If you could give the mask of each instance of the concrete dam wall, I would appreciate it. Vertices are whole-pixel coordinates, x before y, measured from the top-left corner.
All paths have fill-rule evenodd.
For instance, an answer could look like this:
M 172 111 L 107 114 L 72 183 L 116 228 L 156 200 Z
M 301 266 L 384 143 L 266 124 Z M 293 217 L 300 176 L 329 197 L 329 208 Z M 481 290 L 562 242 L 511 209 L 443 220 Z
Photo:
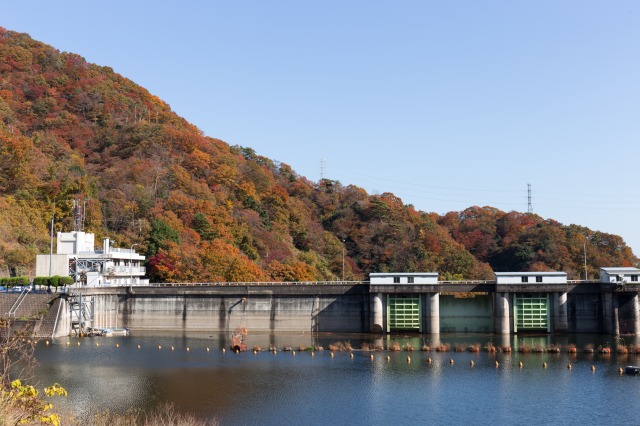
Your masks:
M 96 292 L 84 296 L 93 303 L 93 327 L 98 328 L 126 327 L 135 330 L 207 330 L 213 332 L 228 332 L 238 328 L 245 328 L 254 331 L 360 332 L 369 328 L 369 295 L 366 286 L 331 286 L 331 288 L 318 288 L 298 294 L 286 288 L 252 290 L 227 288 L 223 291 L 143 291 L 136 289 L 135 294 L 114 290 L 112 294 Z
M 197 286 L 100 287 L 73 289 L 66 297 L 56 336 L 76 331 L 84 327 L 105 328 L 126 327 L 132 330 L 188 330 L 227 334 L 238 328 L 267 332 L 363 332 L 383 333 L 406 332 L 437 334 L 443 332 L 473 332 L 505 334 L 533 332 L 561 333 L 572 332 L 623 334 L 640 334 L 640 306 L 637 288 L 617 288 L 601 284 L 501 286 L 486 284 L 468 284 L 384 287 L 360 283 L 310 284 L 293 283 L 289 284 L 262 284 Z M 87 312 L 82 320 L 78 319 L 79 305 Z

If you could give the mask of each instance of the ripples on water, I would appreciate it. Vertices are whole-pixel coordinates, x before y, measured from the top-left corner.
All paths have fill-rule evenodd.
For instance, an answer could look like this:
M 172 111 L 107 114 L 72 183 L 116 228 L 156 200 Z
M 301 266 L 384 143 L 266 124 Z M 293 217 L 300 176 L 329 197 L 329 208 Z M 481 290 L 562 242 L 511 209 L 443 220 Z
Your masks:
M 149 408 L 167 401 L 173 402 L 179 410 L 207 418 L 216 418 L 223 424 L 354 424 L 427 423 L 439 424 L 552 423 L 579 424 L 638 424 L 640 377 L 619 376 L 618 367 L 639 363 L 636 355 L 565 354 L 501 354 L 458 352 L 374 352 L 372 361 L 369 352 L 356 351 L 352 359 L 347 352 L 336 352 L 333 358 L 329 352 L 287 352 L 233 353 L 220 351 L 227 344 L 223 336 L 178 336 L 165 335 L 121 338 L 58 339 L 48 346 L 40 342 L 36 354 L 40 363 L 38 376 L 42 384 L 61 383 L 69 392 L 68 400 L 56 402 L 68 406 L 79 415 L 88 413 L 91 407 L 99 406 L 114 411 L 125 411 L 134 407 Z M 571 335 L 565 336 L 516 337 L 512 345 L 541 345 L 575 343 L 579 350 L 587 343 L 606 344 L 608 336 Z M 310 336 L 281 335 L 277 336 L 248 336 L 249 348 L 256 344 L 268 349 L 269 344 L 298 346 L 311 344 Z M 493 336 L 471 335 L 441 335 L 442 342 L 486 344 Z M 323 335 L 318 341 L 326 348 L 332 342 L 349 340 L 356 349 L 368 336 Z M 418 350 L 424 341 L 416 337 L 407 338 L 395 337 L 383 340 L 385 348 L 392 339 L 403 345 L 409 341 Z

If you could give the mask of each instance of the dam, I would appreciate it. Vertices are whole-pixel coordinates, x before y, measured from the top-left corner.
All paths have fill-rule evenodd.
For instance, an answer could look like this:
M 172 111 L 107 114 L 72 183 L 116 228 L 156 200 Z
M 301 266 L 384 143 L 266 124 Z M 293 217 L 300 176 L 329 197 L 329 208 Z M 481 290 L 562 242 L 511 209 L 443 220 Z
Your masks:
M 144 278 L 143 256 L 128 248 L 112 248 L 109 238 L 103 238 L 102 250 L 95 250 L 93 233 L 58 233 L 58 255 L 38 255 L 35 263 L 40 275 L 70 275 L 76 283 L 59 296 L 51 295 L 50 302 L 39 310 L 48 312 L 35 330 L 42 336 L 59 336 L 84 333 L 88 330 L 111 328 L 127 328 L 131 330 L 162 330 L 207 331 L 227 334 L 238 328 L 272 333 L 276 332 L 421 333 L 434 335 L 447 332 L 492 333 L 506 335 L 530 332 L 545 333 L 579 333 L 640 334 L 639 294 L 640 290 L 640 269 L 629 267 L 601 267 L 599 280 L 568 280 L 566 272 L 494 272 L 496 279 L 487 281 L 441 281 L 437 272 L 388 272 L 370 273 L 368 281 L 203 283 L 150 283 Z M 6 301 L 5 317 L 26 316 L 21 306 L 35 294 L 15 296 L 11 293 Z
M 640 334 L 639 282 L 617 278 L 610 281 L 569 281 L 554 273 L 496 273 L 496 281 L 438 281 L 436 273 L 395 273 L 371 274 L 370 280 L 360 282 L 266 283 L 209 283 L 155 284 L 143 286 L 83 287 L 71 288 L 57 300 L 57 311 L 52 337 L 84 332 L 88 327 L 94 329 L 124 327 L 134 330 L 208 331 L 227 334 L 240 327 L 259 332 L 287 332 L 412 333 L 436 334 L 450 332 L 511 334 L 531 332 L 554 333 L 579 333 Z

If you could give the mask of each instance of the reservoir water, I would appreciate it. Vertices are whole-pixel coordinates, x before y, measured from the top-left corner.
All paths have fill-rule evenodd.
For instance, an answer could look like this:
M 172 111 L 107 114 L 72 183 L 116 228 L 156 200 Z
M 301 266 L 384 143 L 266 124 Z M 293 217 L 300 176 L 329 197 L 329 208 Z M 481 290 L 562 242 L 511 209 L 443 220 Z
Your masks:
M 494 342 L 496 335 L 440 335 L 440 341 L 452 344 L 451 352 L 422 352 L 421 345 L 433 343 L 425 337 L 391 337 L 382 339 L 364 335 L 307 335 L 247 336 L 250 351 L 243 353 L 221 352 L 227 344 L 226 337 L 197 334 L 165 335 L 55 339 L 49 345 L 39 342 L 35 353 L 39 362 L 37 376 L 41 386 L 58 382 L 68 390 L 69 398 L 55 400 L 55 404 L 65 406 L 79 416 L 104 409 L 123 412 L 133 408 L 148 409 L 165 402 L 173 402 L 178 410 L 226 424 L 266 425 L 277 424 L 398 424 L 417 423 L 444 424 L 640 424 L 640 377 L 619 375 L 618 368 L 639 363 L 637 355 L 616 354 L 611 335 L 573 335 L 512 337 L 510 344 L 516 349 L 520 346 L 576 345 L 579 353 L 520 353 L 454 352 L 453 345 Z M 362 351 L 332 353 L 327 348 L 332 342 L 348 342 L 357 349 L 364 345 L 388 347 L 391 342 L 414 345 L 414 352 Z M 588 343 L 613 346 L 611 355 L 584 354 L 582 348 Z M 271 343 L 277 347 L 292 346 L 296 352 L 251 352 L 255 344 L 267 349 Z M 299 346 L 308 346 L 312 343 L 324 346 L 325 351 L 299 351 Z M 636 336 L 617 343 L 638 344 Z

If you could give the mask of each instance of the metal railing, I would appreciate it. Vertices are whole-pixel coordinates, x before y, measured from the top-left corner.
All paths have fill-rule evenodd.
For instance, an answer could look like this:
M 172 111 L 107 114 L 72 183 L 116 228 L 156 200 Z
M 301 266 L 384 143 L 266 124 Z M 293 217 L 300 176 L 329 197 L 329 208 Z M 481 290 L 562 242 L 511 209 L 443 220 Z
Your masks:
M 308 282 L 208 282 L 186 283 L 152 283 L 147 286 L 153 287 L 212 287 L 235 286 L 241 287 L 252 286 L 303 286 L 326 285 L 365 285 L 370 283 L 367 281 L 310 281 Z
M 217 282 L 163 283 L 150 283 L 149 286 L 161 287 L 208 286 L 292 286 L 335 285 L 369 285 L 370 281 L 309 281 L 307 282 Z M 426 285 L 456 285 L 460 284 L 485 285 L 491 285 L 496 284 L 496 280 L 446 280 L 431 284 L 412 283 L 376 284 L 377 285 L 393 285 L 397 286 Z M 523 283 L 519 282 L 515 283 L 504 283 L 511 285 L 527 285 L 536 284 L 551 285 L 555 284 L 559 285 L 568 284 L 599 284 L 599 281 L 589 280 L 567 280 L 567 283 Z
M 107 271 L 115 273 L 121 273 L 125 275 L 134 274 L 138 275 L 139 274 L 145 275 L 146 271 L 146 267 L 133 267 L 133 268 L 126 266 L 111 266 L 106 268 Z
M 18 309 L 22 302 L 26 299 L 26 295 L 31 291 L 31 287 L 28 286 L 24 288 L 23 289 L 18 297 L 10 309 L 7 313 L 7 316 L 11 317 L 11 316 L 15 317 L 15 315 Z

